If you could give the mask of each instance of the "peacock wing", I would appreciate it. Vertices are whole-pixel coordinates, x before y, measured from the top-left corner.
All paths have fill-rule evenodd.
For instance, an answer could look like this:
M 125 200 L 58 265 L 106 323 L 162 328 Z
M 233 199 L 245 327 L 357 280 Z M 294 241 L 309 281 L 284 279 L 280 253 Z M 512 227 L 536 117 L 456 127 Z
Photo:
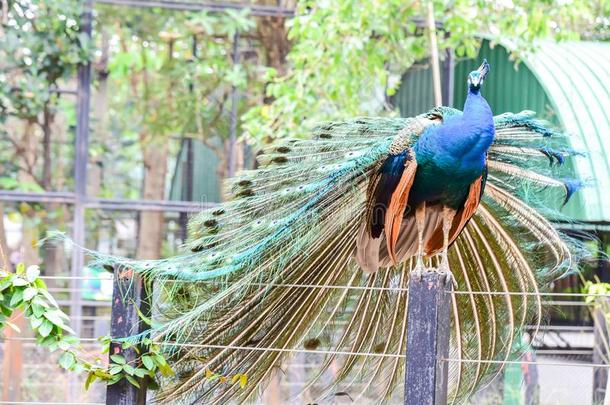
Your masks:
M 399 262 L 396 257 L 396 247 L 411 188 L 414 181 L 417 168 L 414 152 L 410 148 L 415 140 L 430 126 L 442 123 L 444 113 L 450 114 L 452 110 L 446 111 L 439 109 L 415 118 L 397 133 L 390 146 L 388 155 L 380 161 L 370 177 L 366 195 L 367 201 L 364 220 L 360 226 L 357 239 L 356 260 L 365 273 L 372 273 L 378 270 L 381 262 L 387 256 L 393 265 Z M 379 256 L 382 249 L 388 255 Z M 381 245 L 385 239 L 385 248 Z

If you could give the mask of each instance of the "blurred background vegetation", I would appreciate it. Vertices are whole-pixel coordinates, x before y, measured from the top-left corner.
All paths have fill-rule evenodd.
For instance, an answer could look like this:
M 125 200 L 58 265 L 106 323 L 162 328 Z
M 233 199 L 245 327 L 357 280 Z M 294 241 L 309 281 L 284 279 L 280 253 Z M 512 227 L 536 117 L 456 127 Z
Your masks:
M 267 0 L 237 3 L 211 10 L 200 10 L 195 0 L 180 3 L 194 5 L 189 11 L 144 7 L 146 1 L 94 2 L 92 38 L 81 31 L 83 0 L 3 0 L 0 9 L 0 191 L 73 193 L 77 115 L 76 72 L 80 64 L 92 63 L 92 81 L 87 179 L 87 197 L 138 200 L 186 200 L 204 203 L 222 201 L 221 181 L 236 171 L 254 166 L 256 152 L 277 137 L 303 136 L 315 122 L 364 115 L 398 115 L 407 105 L 398 106 L 397 94 L 410 68 L 425 63 L 431 51 L 426 23 L 427 2 L 416 0 L 319 0 Z M 541 39 L 609 41 L 610 3 L 604 0 L 434 0 L 433 5 L 440 56 L 451 52 L 458 62 L 476 57 L 483 39 L 490 43 L 512 41 L 507 57 L 510 63 L 535 50 Z M 111 253 L 142 258 L 157 258 L 175 254 L 185 237 L 186 214 L 158 211 L 87 209 L 85 246 Z M 49 245 L 39 249 L 37 242 L 51 229 L 70 231 L 74 213 L 71 204 L 9 201 L 0 203 L 0 240 L 5 268 L 20 262 L 40 265 L 44 276 L 68 275 L 70 266 L 64 247 Z M 73 292 L 66 282 L 56 281 L 49 284 L 67 301 Z M 255 7 L 290 11 L 262 16 L 252 12 Z M 88 293 L 86 281 L 81 292 L 99 300 L 100 285 L 92 286 Z M 91 336 L 104 329 L 93 318 L 89 324 Z M 82 314 L 96 317 L 106 313 L 94 306 Z M 96 269 L 83 269 L 81 274 L 95 274 Z

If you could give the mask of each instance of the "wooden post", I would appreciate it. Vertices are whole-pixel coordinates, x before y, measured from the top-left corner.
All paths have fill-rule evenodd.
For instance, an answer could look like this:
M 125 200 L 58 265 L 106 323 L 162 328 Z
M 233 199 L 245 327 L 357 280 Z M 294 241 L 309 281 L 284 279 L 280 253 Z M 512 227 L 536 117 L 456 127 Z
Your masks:
M 610 328 L 604 316 L 610 307 L 610 299 L 603 300 L 600 297 L 600 305 L 592 311 L 594 326 L 594 339 L 592 364 L 608 364 L 610 353 L 609 344 L 610 338 L 609 334 Z M 609 380 L 608 369 L 603 367 L 593 367 L 593 403 L 602 403 L 608 395 L 608 390 L 610 389 L 607 385 Z
M 6 339 L 4 343 L 4 352 L 2 370 L 3 385 L 2 390 L 2 403 L 18 402 L 22 400 L 23 366 L 23 342 L 19 340 L 10 340 L 21 335 L 9 326 L 5 326 L 4 331 L 4 335 Z M 23 313 L 20 311 L 15 311 L 8 321 L 12 323 L 22 330 L 25 330 L 25 322 Z
M 114 282 L 112 302 L 110 333 L 113 339 L 127 337 L 139 333 L 142 329 L 140 320 L 136 306 L 140 306 L 145 299 L 145 289 L 141 280 L 131 269 L 117 266 L 114 271 Z M 107 387 L 106 400 L 106 405 L 138 405 L 146 403 L 146 388 L 144 384 L 140 390 L 124 379 Z M 128 363 L 136 361 L 137 353 L 132 349 L 123 349 L 120 342 L 111 342 L 109 355 L 122 355 Z
M 409 281 L 408 304 L 408 321 L 404 404 L 441 405 L 447 402 L 448 361 L 441 360 L 449 357 L 449 339 L 451 327 L 450 311 L 451 303 L 451 282 L 446 282 L 446 273 L 432 272 L 425 272 L 421 281 L 418 277 L 412 276 Z

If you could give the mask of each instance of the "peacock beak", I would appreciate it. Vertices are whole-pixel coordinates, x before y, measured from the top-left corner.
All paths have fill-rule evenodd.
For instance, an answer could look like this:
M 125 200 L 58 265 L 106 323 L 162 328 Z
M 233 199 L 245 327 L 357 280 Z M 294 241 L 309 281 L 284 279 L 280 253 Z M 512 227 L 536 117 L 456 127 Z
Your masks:
M 480 80 L 478 81 L 482 82 L 485 78 L 487 74 L 488 74 L 490 70 L 490 66 L 486 59 L 484 59 L 482 64 L 477 70 L 480 74 Z

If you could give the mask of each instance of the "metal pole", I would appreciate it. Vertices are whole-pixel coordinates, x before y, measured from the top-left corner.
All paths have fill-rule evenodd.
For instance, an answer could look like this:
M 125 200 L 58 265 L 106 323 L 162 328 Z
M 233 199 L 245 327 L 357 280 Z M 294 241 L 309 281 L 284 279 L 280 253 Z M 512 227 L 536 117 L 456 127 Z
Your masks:
M 79 66 L 77 74 L 77 117 L 75 139 L 75 154 L 74 171 L 75 183 L 72 238 L 77 246 L 85 246 L 85 211 L 84 202 L 86 198 L 86 183 L 88 152 L 91 71 L 91 62 Z M 82 249 L 73 248 L 71 254 L 71 276 L 76 277 L 71 280 L 70 316 L 74 319 L 73 326 L 76 336 L 81 337 L 82 331 L 82 305 L 81 280 L 77 278 L 82 275 L 82 270 L 84 266 L 84 253 Z M 91 40 L 92 31 L 92 0 L 84 0 L 80 30 Z M 70 380 L 69 387 L 69 394 L 71 402 L 76 399 L 78 390 L 76 377 L 72 376 Z
M 231 102 L 230 125 L 228 153 L 228 172 L 227 170 L 228 177 L 232 177 L 235 173 L 235 146 L 237 134 L 237 120 L 239 97 L 238 90 L 234 85 L 231 90 Z M 239 63 L 239 51 L 238 47 L 239 37 L 239 32 L 236 30 L 233 40 L 233 47 L 232 58 L 233 64 Z
M 600 298 L 600 307 L 593 310 L 592 314 L 594 325 L 594 334 L 593 353 L 592 364 L 606 364 L 610 355 L 610 337 L 608 334 L 610 327 L 605 318 L 605 309 L 610 307 L 610 299 L 604 301 Z M 593 403 L 602 403 L 608 395 L 609 386 L 609 369 L 601 367 L 597 367 L 593 369 L 593 390 L 592 399 Z
M 408 289 L 407 341 L 404 403 L 409 405 L 414 404 L 426 404 L 437 405 L 446 404 L 447 397 L 448 362 L 442 359 L 448 358 L 449 352 L 449 340 L 451 325 L 450 313 L 451 301 L 451 283 L 446 281 L 447 274 L 438 272 L 426 272 L 421 280 L 417 277 L 410 277 Z
M 85 233 L 84 204 L 86 197 L 89 130 L 90 94 L 91 80 L 91 63 L 86 63 L 78 67 L 77 110 L 76 137 L 75 142 L 75 163 L 74 167 L 75 187 L 73 230 L 72 238 L 77 246 L 85 246 Z M 74 291 L 71 304 L 70 315 L 76 319 L 80 319 L 82 310 L 81 303 L 80 280 L 74 278 L 71 283 L 71 287 Z M 81 23 L 81 30 L 87 37 L 91 39 L 92 27 L 92 0 L 85 0 Z M 84 265 L 84 252 L 80 249 L 73 249 L 71 260 L 71 276 L 76 277 L 81 276 Z M 81 336 L 81 322 L 77 321 L 73 326 L 77 336 Z

